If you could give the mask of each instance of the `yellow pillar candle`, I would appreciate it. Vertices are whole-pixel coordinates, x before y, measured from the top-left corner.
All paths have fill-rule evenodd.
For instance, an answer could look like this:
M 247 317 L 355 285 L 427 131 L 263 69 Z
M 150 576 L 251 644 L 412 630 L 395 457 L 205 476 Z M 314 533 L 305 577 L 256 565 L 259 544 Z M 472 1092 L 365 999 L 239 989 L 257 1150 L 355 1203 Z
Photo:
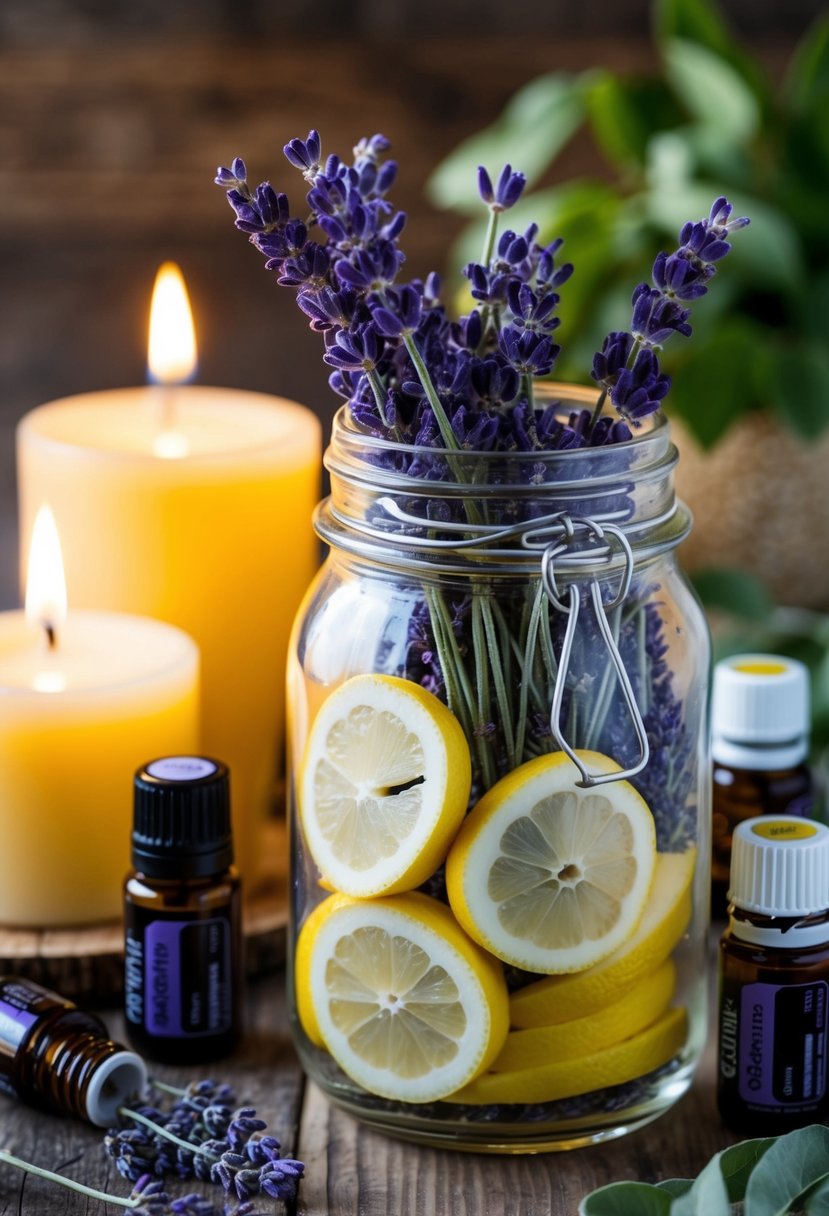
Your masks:
M 132 775 L 138 765 L 159 754 L 192 751 L 198 744 L 198 649 L 189 637 L 169 625 L 133 616 L 71 611 L 63 622 L 59 596 L 42 595 L 39 606 L 32 594 L 26 596 L 28 612 L 0 613 L 0 924 L 31 927 L 84 924 L 120 916 L 122 883 L 128 865 L 132 802 Z
M 27 538 L 36 507 L 47 497 L 54 510 L 64 547 L 70 602 L 81 607 L 136 612 L 173 623 L 194 637 L 202 654 L 202 749 L 230 765 L 236 851 L 242 871 L 250 878 L 260 860 L 257 827 L 271 801 L 281 764 L 285 658 L 292 618 L 318 563 L 310 519 L 319 491 L 321 426 L 303 406 L 267 395 L 224 389 L 174 386 L 184 372 L 161 372 L 168 384 L 79 396 L 43 406 L 26 415 L 17 430 L 21 536 Z

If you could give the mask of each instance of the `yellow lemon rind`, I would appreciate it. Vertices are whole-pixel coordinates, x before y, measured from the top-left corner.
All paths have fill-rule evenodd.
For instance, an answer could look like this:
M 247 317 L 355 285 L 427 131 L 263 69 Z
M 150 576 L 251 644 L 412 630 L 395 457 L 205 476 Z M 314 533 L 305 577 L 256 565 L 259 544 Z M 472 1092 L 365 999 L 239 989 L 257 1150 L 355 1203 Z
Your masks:
M 419 944 L 433 960 L 442 959 L 461 993 L 472 994 L 462 1046 L 467 1055 L 463 1068 L 467 1083 L 488 1069 L 502 1048 L 508 1031 L 508 996 L 501 965 L 467 938 L 446 906 L 421 893 L 408 893 L 371 900 L 358 900 L 343 895 L 330 897 L 321 907 L 332 905 L 328 913 L 323 913 L 311 939 L 307 963 L 308 989 L 313 1007 L 313 1019 L 309 1019 L 321 1041 L 346 1074 L 367 1091 L 389 1099 L 421 1104 L 441 1099 L 458 1087 L 452 1078 L 458 1070 L 440 1068 L 413 1081 L 395 1075 L 392 1069 L 372 1066 L 354 1053 L 331 1015 L 326 984 L 326 967 L 337 941 L 364 926 L 380 925 L 388 932 Z
M 311 991 L 310 974 L 310 962 L 317 933 L 335 908 L 342 902 L 342 897 L 335 895 L 324 900 L 312 910 L 301 926 L 296 942 L 293 968 L 295 1005 L 300 1024 L 307 1038 L 317 1047 L 325 1047 L 317 1020 Z
M 311 856 L 333 890 L 359 898 L 371 898 L 410 891 L 425 882 L 441 865 L 465 815 L 471 786 L 471 760 L 467 740 L 456 717 L 439 699 L 415 682 L 387 675 L 357 675 L 338 687 L 319 708 L 306 746 L 304 763 L 298 784 L 300 821 Z M 313 789 L 315 769 L 325 752 L 324 739 L 357 693 L 365 700 L 361 702 L 382 712 L 396 703 L 399 718 L 409 727 L 413 718 L 423 737 L 427 736 L 433 753 L 422 783 L 424 792 L 423 827 L 416 835 L 403 841 L 393 857 L 378 857 L 373 866 L 358 870 L 343 862 L 329 843 L 317 820 Z
M 551 1026 L 511 1031 L 501 1052 L 491 1066 L 492 1071 L 513 1071 L 532 1068 L 539 1064 L 562 1062 L 589 1055 L 635 1035 L 653 1023 L 667 1010 L 676 989 L 676 970 L 672 960 L 666 960 L 651 974 L 617 1001 L 589 1016 Z
M 687 1034 L 687 1017 L 684 1009 L 669 1009 L 652 1025 L 637 1035 L 593 1054 L 570 1061 L 540 1064 L 533 1068 L 485 1074 L 451 1096 L 450 1102 L 466 1105 L 521 1104 L 549 1102 L 602 1090 L 643 1077 L 668 1063 L 683 1047 Z
M 655 829 L 651 810 L 629 782 L 615 782 L 596 792 L 609 798 L 623 798 L 638 837 L 637 872 L 634 894 L 627 900 L 623 914 L 611 931 L 600 939 L 582 942 L 576 947 L 543 947 L 516 936 L 500 923 L 493 929 L 492 903 L 487 893 L 487 877 L 504 830 L 514 821 L 526 815 L 544 796 L 566 790 L 582 793 L 575 785 L 579 772 L 563 751 L 538 757 L 512 771 L 488 791 L 465 818 L 446 860 L 446 883 L 450 904 L 460 924 L 474 940 L 505 962 L 539 974 L 556 975 L 585 970 L 616 950 L 636 929 L 644 912 L 655 866 L 656 852 Z M 581 750 L 578 754 L 592 771 L 615 772 L 620 767 L 611 759 L 599 753 Z

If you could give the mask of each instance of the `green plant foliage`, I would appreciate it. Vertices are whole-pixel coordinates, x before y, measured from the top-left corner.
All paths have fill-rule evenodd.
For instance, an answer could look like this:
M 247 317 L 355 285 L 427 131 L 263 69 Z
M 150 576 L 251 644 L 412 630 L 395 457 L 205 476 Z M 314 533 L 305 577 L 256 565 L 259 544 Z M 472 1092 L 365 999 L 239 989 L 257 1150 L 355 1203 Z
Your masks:
M 682 1194 L 672 1199 L 670 1210 L 671 1216 L 731 1216 L 731 1207 L 725 1183 L 720 1168 L 720 1155 L 716 1155 L 701 1172 L 690 1188 Z
M 673 1180 L 655 1185 L 626 1181 L 603 1186 L 585 1197 L 579 1205 L 579 1216 L 732 1216 L 735 1204 L 742 1204 L 742 1216 L 781 1216 L 804 1212 L 809 1216 L 829 1216 L 829 1129 L 821 1125 L 812 1125 L 779 1137 L 745 1141 L 721 1151 L 710 1160 L 695 1180 Z
M 764 585 L 753 576 L 739 569 L 720 567 L 696 571 L 691 577 L 695 590 L 708 610 L 727 614 L 731 616 L 760 624 L 766 624 L 770 621 L 774 606 L 770 596 Z
M 688 357 L 675 381 L 671 396 L 674 410 L 680 415 L 704 447 L 713 447 L 727 428 L 730 416 L 751 408 L 754 385 L 755 361 L 758 357 L 758 340 L 762 339 L 759 327 L 738 318 L 727 317 L 719 324 L 707 343 L 700 343 L 696 350 L 689 350 Z
M 692 119 L 704 125 L 717 128 L 719 140 L 726 145 L 731 144 L 738 147 L 757 133 L 760 117 L 760 110 L 755 96 L 742 77 L 728 62 L 707 48 L 691 41 L 671 38 L 663 45 L 667 80 L 684 103 Z
M 496 123 L 465 141 L 439 166 L 426 187 L 432 200 L 439 205 L 478 215 L 481 201 L 470 190 L 470 182 L 475 180 L 478 166 L 484 164 L 496 172 L 509 161 L 526 176 L 529 186 L 534 183 L 583 121 L 586 95 L 590 74 L 575 76 L 564 73 L 552 73 L 536 79 L 516 93 Z
M 817 21 L 807 37 L 802 42 L 794 56 L 787 75 L 785 89 L 792 110 L 797 113 L 814 110 L 824 103 L 829 93 L 829 13 Z
M 829 1216 L 829 1184 L 820 1185 L 808 1195 L 804 1201 L 804 1211 L 807 1216 Z
M 577 74 L 550 73 L 519 91 L 496 122 L 461 145 L 438 169 L 429 186 L 434 200 L 464 213 L 472 204 L 467 183 L 479 162 L 496 172 L 507 159 L 540 188 L 523 197 L 510 223 L 519 231 L 525 214 L 539 220 L 544 240 L 560 235 L 577 272 L 564 289 L 567 301 L 559 370 L 564 377 L 587 382 L 593 355 L 606 331 L 627 324 L 631 287 L 647 279 L 655 253 L 669 246 L 687 215 L 705 214 L 713 196 L 726 193 L 738 213 L 752 216 L 751 232 L 734 245 L 728 289 L 702 301 L 695 313 L 693 347 L 668 349 L 663 361 L 668 371 L 683 370 L 667 400 L 667 413 L 676 410 L 704 445 L 712 445 L 747 411 L 770 410 L 803 440 L 812 440 L 829 426 L 829 328 L 829 227 L 826 223 L 826 199 L 829 188 L 829 15 L 823 16 L 804 34 L 779 87 L 736 41 L 714 0 L 654 0 L 654 41 L 661 68 L 652 75 L 628 75 L 601 67 Z M 558 153 L 579 129 L 588 133 L 607 163 L 609 181 L 561 181 L 556 174 Z M 481 232 L 462 234 L 455 255 L 459 265 L 480 256 Z
M 806 440 L 813 439 L 821 434 L 829 422 L 829 349 L 815 341 L 802 343 L 793 349 L 788 347 L 776 350 L 771 369 L 773 379 L 771 383 L 772 403 L 779 418 Z
M 579 1216 L 670 1216 L 672 1199 L 669 1194 L 654 1186 L 637 1182 L 618 1182 L 602 1187 L 593 1192 L 582 1200 L 579 1206 Z
M 813 1125 L 780 1137 L 767 1151 L 749 1177 L 745 1194 L 746 1216 L 783 1216 L 800 1206 L 811 1188 L 829 1179 L 829 1129 L 821 1125 Z

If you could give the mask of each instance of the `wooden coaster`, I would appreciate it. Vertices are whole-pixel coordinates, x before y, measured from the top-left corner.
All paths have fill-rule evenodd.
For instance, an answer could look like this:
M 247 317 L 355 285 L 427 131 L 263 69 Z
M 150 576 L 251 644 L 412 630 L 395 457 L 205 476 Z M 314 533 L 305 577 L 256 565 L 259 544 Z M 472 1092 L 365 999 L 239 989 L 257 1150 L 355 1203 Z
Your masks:
M 120 920 L 101 924 L 55 928 L 27 929 L 0 926 L 0 974 L 12 974 L 31 979 L 70 998 L 96 1004 L 108 1004 L 121 993 L 123 986 L 123 929 Z M 266 826 L 262 849 L 269 862 L 269 869 L 245 897 L 243 919 L 247 976 L 252 978 L 273 970 L 284 964 L 288 915 L 287 884 L 288 861 L 285 823 L 271 820 Z

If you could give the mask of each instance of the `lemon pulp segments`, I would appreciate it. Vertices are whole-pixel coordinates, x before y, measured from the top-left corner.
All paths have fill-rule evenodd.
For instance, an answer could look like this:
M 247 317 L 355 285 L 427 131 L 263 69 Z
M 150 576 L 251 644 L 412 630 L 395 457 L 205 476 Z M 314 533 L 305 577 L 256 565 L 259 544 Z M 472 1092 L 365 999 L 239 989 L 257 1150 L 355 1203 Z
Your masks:
M 653 875 L 656 854 L 653 818 L 646 804 L 628 782 L 620 780 L 590 791 L 576 788 L 577 769 L 562 752 L 525 763 L 491 788 L 465 820 L 447 858 L 446 877 L 450 903 L 460 923 L 473 938 L 503 960 L 532 971 L 550 974 L 585 969 L 613 951 L 633 933 L 642 915 Z M 584 751 L 581 755 L 592 769 L 608 772 L 618 767 L 606 757 Z
M 487 1069 L 503 1045 L 508 1030 L 508 999 L 501 968 L 462 933 L 446 906 L 418 893 L 366 901 L 333 896 L 318 909 L 307 951 L 297 953 L 297 990 L 308 992 L 313 1009 L 310 1025 L 346 1073 L 371 1093 L 411 1102 L 428 1102 L 445 1096 Z
M 515 992 L 510 1000 L 510 1019 L 514 1027 L 530 1027 L 554 1024 L 586 1016 L 616 1000 L 667 958 L 680 940 L 691 919 L 692 907 L 692 886 L 697 850 L 689 849 L 683 853 L 657 854 L 654 880 L 643 916 L 634 934 L 616 951 L 589 969 L 579 973 L 545 978 Z
M 424 882 L 441 864 L 466 810 L 471 779 L 471 764 L 465 736 L 453 714 L 437 698 L 413 682 L 388 676 L 370 675 L 351 678 L 331 694 L 319 710 L 310 736 L 300 783 L 300 814 L 307 844 L 320 871 L 335 889 L 360 898 L 409 890 Z

